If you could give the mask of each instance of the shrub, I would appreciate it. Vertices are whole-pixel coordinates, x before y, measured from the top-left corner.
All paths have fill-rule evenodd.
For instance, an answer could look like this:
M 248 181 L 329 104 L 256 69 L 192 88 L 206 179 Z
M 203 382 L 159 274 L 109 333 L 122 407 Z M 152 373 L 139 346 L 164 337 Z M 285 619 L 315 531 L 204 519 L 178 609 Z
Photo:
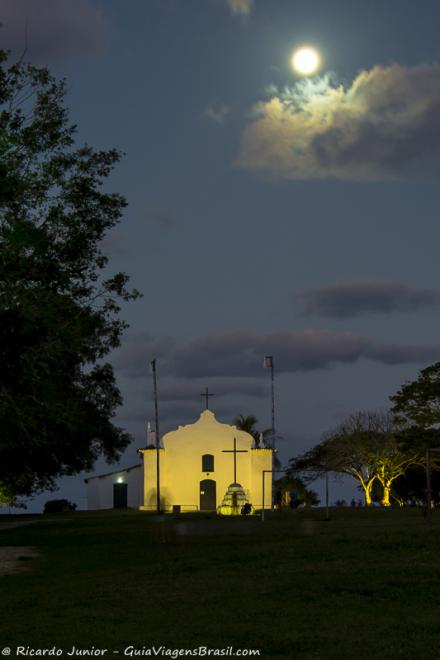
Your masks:
M 73 511 L 76 509 L 77 505 L 68 501 L 67 499 L 60 499 L 58 500 L 50 500 L 45 503 L 44 509 L 44 513 L 59 513 Z

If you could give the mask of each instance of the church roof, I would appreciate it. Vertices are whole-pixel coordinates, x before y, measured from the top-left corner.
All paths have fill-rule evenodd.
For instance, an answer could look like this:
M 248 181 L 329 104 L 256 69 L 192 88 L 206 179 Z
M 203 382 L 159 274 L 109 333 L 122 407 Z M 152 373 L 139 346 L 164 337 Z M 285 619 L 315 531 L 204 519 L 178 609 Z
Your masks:
M 142 467 L 142 463 L 139 463 L 132 466 L 124 468 L 122 468 L 103 474 L 95 475 L 84 479 L 84 482 L 87 483 L 91 480 L 96 479 L 100 479 L 116 474 L 128 473 L 130 471 Z
M 224 442 L 228 439 L 236 437 L 237 442 L 251 447 L 254 441 L 253 436 L 244 431 L 239 430 L 235 426 L 224 423 L 217 420 L 213 411 L 207 409 L 202 411 L 198 419 L 193 423 L 181 426 L 177 430 L 169 432 L 163 436 L 163 446 L 166 448 L 173 444 L 191 440 L 193 442 L 199 441 L 206 445 L 218 441 Z

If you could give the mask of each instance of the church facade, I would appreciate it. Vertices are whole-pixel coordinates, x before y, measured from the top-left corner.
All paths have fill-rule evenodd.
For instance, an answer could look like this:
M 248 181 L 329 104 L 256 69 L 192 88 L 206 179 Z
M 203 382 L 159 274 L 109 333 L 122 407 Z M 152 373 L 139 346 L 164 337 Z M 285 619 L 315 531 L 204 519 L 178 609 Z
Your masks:
M 89 509 L 117 508 L 126 506 L 154 512 L 157 508 L 157 452 L 159 456 L 160 503 L 162 511 L 203 511 L 226 510 L 225 504 L 230 496 L 235 497 L 234 492 L 240 492 L 241 501 L 247 501 L 255 510 L 262 507 L 264 490 L 264 506 L 270 508 L 272 504 L 272 466 L 273 450 L 268 448 L 256 448 L 254 439 L 249 433 L 239 430 L 234 426 L 219 422 L 212 411 L 205 409 L 195 423 L 179 427 L 163 436 L 159 452 L 152 446 L 138 451 L 143 457 L 143 464 L 86 479 Z
M 272 476 L 268 471 L 264 475 L 264 489 L 263 485 L 263 472 L 272 470 L 272 449 L 264 448 L 255 448 L 254 438 L 248 433 L 240 430 L 233 426 L 219 422 L 212 411 L 206 409 L 195 423 L 186 425 L 164 435 L 159 453 L 160 475 L 160 501 L 162 510 L 199 511 L 208 511 L 217 510 L 222 504 L 229 487 L 235 484 L 240 484 L 247 500 L 255 510 L 262 507 L 264 490 L 264 506 L 270 508 L 272 503 Z M 144 501 L 140 508 L 144 510 L 155 510 L 157 506 L 157 449 L 147 448 L 139 451 L 143 454 L 144 464 Z

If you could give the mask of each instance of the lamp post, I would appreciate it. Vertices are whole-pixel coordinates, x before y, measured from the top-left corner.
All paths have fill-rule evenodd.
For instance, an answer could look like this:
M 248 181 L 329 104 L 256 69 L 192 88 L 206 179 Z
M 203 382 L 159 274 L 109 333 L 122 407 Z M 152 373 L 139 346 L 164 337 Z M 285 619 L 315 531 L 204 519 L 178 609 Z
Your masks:
M 159 515 L 161 511 L 160 500 L 160 446 L 159 425 L 158 404 L 157 387 L 156 364 L 155 358 L 151 363 L 151 367 L 153 376 L 154 396 L 155 412 L 155 420 L 156 442 L 156 477 L 157 481 L 156 504 L 157 512 Z
M 330 520 L 329 513 L 329 480 L 328 471 L 326 471 L 326 484 L 325 488 L 326 502 L 326 521 Z
M 273 356 L 264 356 L 264 367 L 270 369 L 271 381 L 271 425 L 272 445 L 272 449 L 276 450 L 275 449 L 275 438 L 276 434 L 275 427 L 275 403 L 274 380 L 274 361 Z
M 433 524 L 432 523 L 431 501 L 432 497 L 431 478 L 431 453 L 440 453 L 440 448 L 427 448 L 426 453 L 426 518 L 429 525 Z

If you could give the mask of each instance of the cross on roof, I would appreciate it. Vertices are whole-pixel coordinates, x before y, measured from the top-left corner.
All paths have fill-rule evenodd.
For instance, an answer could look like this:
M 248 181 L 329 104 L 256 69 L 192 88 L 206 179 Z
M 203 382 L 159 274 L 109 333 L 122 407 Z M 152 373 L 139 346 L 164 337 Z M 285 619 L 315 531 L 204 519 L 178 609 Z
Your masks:
M 209 393 L 208 387 L 206 387 L 205 392 L 200 394 L 201 397 L 205 397 L 206 399 L 206 410 L 209 410 L 209 397 L 211 397 L 215 395 L 211 393 Z
M 232 483 L 237 483 L 236 476 L 236 457 L 237 453 L 246 453 L 249 451 L 247 450 L 237 450 L 236 445 L 236 439 L 234 436 L 234 449 L 232 450 L 222 450 L 223 453 L 233 453 L 234 455 L 234 482 Z

